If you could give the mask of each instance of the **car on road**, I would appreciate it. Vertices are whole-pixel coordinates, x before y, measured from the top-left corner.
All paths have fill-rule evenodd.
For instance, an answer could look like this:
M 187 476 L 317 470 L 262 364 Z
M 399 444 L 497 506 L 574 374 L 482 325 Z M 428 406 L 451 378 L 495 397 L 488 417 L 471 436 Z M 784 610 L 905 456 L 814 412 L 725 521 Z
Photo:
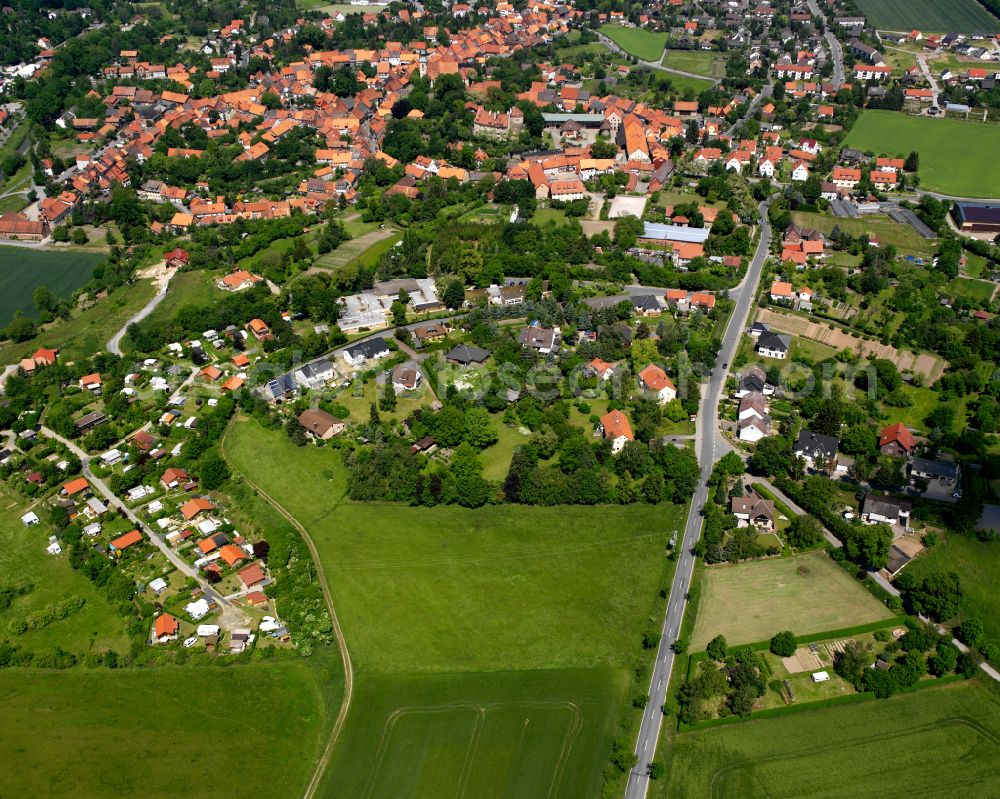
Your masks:
M 722 367 L 723 369 L 727 369 L 729 365 L 728 362 L 724 362 Z

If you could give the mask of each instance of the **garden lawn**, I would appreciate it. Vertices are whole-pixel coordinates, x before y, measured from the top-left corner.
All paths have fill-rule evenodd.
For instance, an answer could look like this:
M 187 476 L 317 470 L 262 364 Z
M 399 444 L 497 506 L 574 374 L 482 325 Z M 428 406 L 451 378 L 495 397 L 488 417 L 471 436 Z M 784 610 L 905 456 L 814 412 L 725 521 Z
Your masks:
M 617 708 L 627 683 L 622 669 L 568 670 L 474 673 L 448 675 L 363 676 L 356 685 L 356 695 L 363 699 L 353 706 L 319 795 L 333 799 L 346 796 L 436 799 L 443 796 L 575 799 L 600 795 L 601 767 L 618 727 Z
M 831 346 L 805 338 L 799 337 L 794 337 L 792 343 L 792 351 L 791 356 L 792 360 L 804 357 L 820 362 L 826 359 L 831 358 L 837 354 L 837 350 Z
M 927 550 L 907 566 L 907 572 L 919 578 L 938 571 L 955 571 L 960 575 L 964 596 L 960 606 L 960 618 L 974 617 L 983 621 L 988 642 L 1000 647 L 1000 600 L 996 588 L 1000 581 L 1000 558 L 995 544 L 981 542 L 973 535 L 945 533 L 936 545 Z
M 988 797 L 996 794 L 995 762 L 1000 754 L 1000 705 L 995 688 L 962 681 L 898 695 L 886 700 L 871 700 L 825 708 L 804 710 L 775 718 L 759 719 L 676 734 L 668 741 L 667 780 L 652 784 L 653 799 L 692 799 L 711 796 L 717 799 L 789 799 L 806 795 L 820 799 L 832 799 L 848 796 L 941 796 Z
M 994 32 L 1000 30 L 1000 21 L 975 0 L 892 0 L 857 0 L 857 5 L 870 24 L 877 29 L 908 32 L 915 29 L 925 32 L 953 32 L 968 33 L 977 31 Z
M 4 796 L 141 796 L 147 799 L 184 797 L 301 797 L 338 711 L 343 684 L 339 661 L 325 655 L 219 668 L 213 665 L 114 670 L 77 668 L 62 672 L 16 669 L 0 671 L 0 749 L 4 754 Z
M 58 646 L 77 655 L 90 651 L 125 650 L 126 641 L 124 619 L 113 609 L 90 581 L 71 567 L 66 552 L 56 557 L 45 552 L 51 532 L 44 522 L 25 528 L 19 517 L 27 511 L 28 505 L 3 491 L 0 497 L 0 587 L 29 583 L 34 587 L 29 593 L 15 598 L 9 608 L 0 611 L 0 638 L 30 651 L 46 651 Z M 8 626 L 11 620 L 21 619 L 61 601 L 79 595 L 86 600 L 81 609 L 68 617 L 36 630 L 17 635 L 10 632 Z M 44 518 L 45 508 L 35 508 L 37 512 Z
M 948 294 L 957 299 L 967 299 L 974 302 L 987 304 L 991 301 L 996 287 L 994 283 L 973 278 L 963 278 L 959 277 L 950 281 L 948 285 Z
M 1000 159 L 976 157 L 976 154 L 1000 151 L 1000 126 L 984 124 L 955 119 L 940 119 L 910 116 L 895 112 L 870 110 L 863 112 L 845 142 L 847 146 L 882 154 L 905 156 L 915 149 L 920 155 L 920 184 L 922 188 L 962 197 L 989 197 L 998 195 L 1000 180 Z M 867 224 L 868 218 L 859 221 Z
M 607 24 L 600 27 L 600 32 L 606 36 L 626 52 L 644 61 L 659 61 L 662 56 L 665 44 L 668 37 L 668 33 L 658 33 L 638 28 L 628 28 L 617 25 Z
M 565 209 L 549 208 L 538 208 L 535 212 L 531 221 L 535 224 L 540 226 L 552 221 L 559 225 L 567 223 L 567 215 Z
M 530 441 L 530 436 L 519 431 L 518 427 L 513 427 L 498 423 L 496 419 L 492 419 L 498 435 L 498 441 L 483 451 L 479 458 L 483 465 L 483 477 L 488 480 L 501 481 L 506 477 L 515 448 Z
M 824 551 L 815 551 L 793 557 L 755 561 L 732 565 L 713 566 L 705 569 L 698 615 L 691 643 L 692 651 L 702 650 L 717 634 L 723 634 L 730 644 L 744 644 L 767 640 L 779 631 L 790 630 L 799 636 L 851 627 L 892 617 L 892 613 L 855 580 L 851 579 Z
M 6 325 L 18 311 L 29 317 L 38 318 L 33 302 L 33 294 L 36 288 L 44 286 L 60 297 L 69 299 L 73 291 L 89 281 L 96 266 L 103 258 L 100 254 L 75 251 L 50 251 L 11 246 L 0 246 L 0 296 L 4 297 L 0 305 L 0 325 Z

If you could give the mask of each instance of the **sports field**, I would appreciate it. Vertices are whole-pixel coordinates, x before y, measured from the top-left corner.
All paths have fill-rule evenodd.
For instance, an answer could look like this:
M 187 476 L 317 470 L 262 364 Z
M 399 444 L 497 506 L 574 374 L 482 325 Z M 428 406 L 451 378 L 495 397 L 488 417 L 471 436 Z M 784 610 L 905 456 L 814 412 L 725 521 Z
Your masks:
M 601 26 L 600 31 L 626 52 L 642 60 L 656 62 L 661 59 L 668 34 L 637 28 L 631 28 L 610 24 Z
M 666 780 L 653 784 L 653 798 L 778 799 L 807 796 L 822 799 L 857 797 L 960 796 L 966 799 L 997 796 L 996 763 L 1000 753 L 1000 702 L 995 689 L 965 681 L 878 700 L 804 711 L 776 718 L 762 719 L 678 734 L 671 738 Z
M 692 650 L 701 650 L 716 635 L 723 634 L 731 645 L 767 640 L 778 631 L 789 630 L 801 635 L 846 628 L 892 617 L 892 613 L 857 582 L 853 580 L 822 550 L 792 557 L 705 568 L 696 624 L 692 639 Z
M 1000 30 L 1000 21 L 975 0 L 878 0 L 857 0 L 857 5 L 870 24 L 881 30 L 904 31 L 908 32 L 915 29 L 925 32 L 951 32 L 968 33 L 977 31 L 992 32 Z
M 301 797 L 339 708 L 342 679 L 338 660 L 316 656 L 220 668 L 212 665 L 110 670 L 77 668 L 62 672 L 10 668 L 0 671 L 0 750 L 4 767 L 2 796 L 177 797 Z
M 845 141 L 847 146 L 880 154 L 905 156 L 915 149 L 920 155 L 920 186 L 924 188 L 959 197 L 994 197 L 1000 192 L 1000 159 L 979 157 L 975 154 L 1000 151 L 1000 126 L 953 119 L 936 119 L 928 117 L 916 117 L 888 111 L 864 111 Z
M 454 507 L 414 508 L 398 505 L 354 504 L 344 500 L 345 474 L 335 450 L 296 447 L 283 435 L 248 421 L 235 423 L 227 436 L 224 453 L 234 466 L 281 500 L 309 531 L 319 549 L 358 680 L 347 724 L 328 776 L 329 796 L 588 796 L 599 793 L 601 774 L 641 635 L 652 622 L 656 591 L 667 583 L 664 546 L 681 521 L 684 509 L 668 506 L 526 508 L 506 505 L 473 510 Z
M 85 284 L 92 276 L 94 268 L 103 258 L 102 254 L 69 250 L 61 251 L 49 251 L 10 246 L 0 246 L 0 304 L 0 325 L 6 325 L 18 310 L 30 317 L 38 318 L 33 303 L 33 292 L 40 286 L 45 286 L 60 297 L 69 298 L 74 290 Z

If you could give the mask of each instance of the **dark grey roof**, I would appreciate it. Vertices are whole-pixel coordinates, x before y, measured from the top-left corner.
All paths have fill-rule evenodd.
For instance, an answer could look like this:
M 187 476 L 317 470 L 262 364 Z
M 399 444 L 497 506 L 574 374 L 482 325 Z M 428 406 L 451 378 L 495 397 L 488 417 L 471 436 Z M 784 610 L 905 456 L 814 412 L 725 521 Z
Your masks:
M 476 347 L 463 344 L 460 344 L 451 349 L 446 356 L 447 360 L 455 361 L 459 363 L 466 364 L 474 362 L 481 362 L 486 360 L 490 354 L 487 350 Z
M 949 461 L 924 459 L 925 458 L 914 458 L 911 465 L 911 472 L 930 476 L 936 478 L 956 479 L 958 475 L 958 467 L 957 463 Z
M 835 437 L 811 432 L 807 429 L 801 429 L 793 451 L 814 457 L 832 458 L 836 456 L 840 441 Z
M 354 360 L 361 358 L 368 360 L 383 352 L 388 351 L 389 347 L 384 338 L 380 337 L 362 341 L 348 348 L 346 352 Z
M 866 495 L 863 503 L 862 512 L 866 514 L 874 513 L 888 518 L 897 515 L 901 512 L 908 513 L 912 510 L 912 503 L 909 499 L 885 496 Z
M 757 345 L 758 349 L 765 349 L 775 351 L 782 351 L 787 352 L 789 348 L 789 337 L 769 331 L 760 335 Z

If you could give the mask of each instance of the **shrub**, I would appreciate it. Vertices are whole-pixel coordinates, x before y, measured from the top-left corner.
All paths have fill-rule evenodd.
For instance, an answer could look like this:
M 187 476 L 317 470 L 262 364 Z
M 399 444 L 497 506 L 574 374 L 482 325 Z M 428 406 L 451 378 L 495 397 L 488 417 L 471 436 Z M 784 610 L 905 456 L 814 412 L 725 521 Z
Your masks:
M 788 657 L 794 655 L 797 645 L 796 636 L 790 631 L 782 631 L 773 636 L 770 642 L 770 651 L 777 656 Z

